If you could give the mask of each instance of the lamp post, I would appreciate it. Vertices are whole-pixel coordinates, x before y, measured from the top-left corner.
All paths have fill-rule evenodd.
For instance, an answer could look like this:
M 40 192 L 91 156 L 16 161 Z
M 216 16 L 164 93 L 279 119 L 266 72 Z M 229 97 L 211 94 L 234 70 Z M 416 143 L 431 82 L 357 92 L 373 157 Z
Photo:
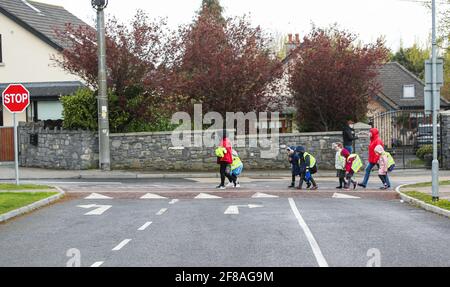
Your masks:
M 432 0 L 432 90 L 433 120 L 433 151 L 432 174 L 432 195 L 433 201 L 439 201 L 439 172 L 438 149 L 438 140 L 437 119 L 439 110 L 438 110 L 440 98 L 438 91 L 437 82 L 437 50 L 436 27 L 436 1 Z
M 108 4 L 108 0 L 91 0 L 92 7 L 97 10 L 97 21 L 98 55 L 98 88 L 99 86 L 98 95 L 98 115 L 99 137 L 99 165 L 102 171 L 110 171 L 110 154 L 109 131 L 108 101 L 107 94 L 106 64 L 105 26 L 104 11 Z

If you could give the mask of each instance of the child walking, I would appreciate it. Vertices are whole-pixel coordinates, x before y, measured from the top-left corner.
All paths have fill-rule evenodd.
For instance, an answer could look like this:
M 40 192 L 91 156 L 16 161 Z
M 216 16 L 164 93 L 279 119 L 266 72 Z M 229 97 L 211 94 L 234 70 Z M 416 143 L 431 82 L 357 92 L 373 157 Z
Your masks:
M 395 162 L 391 155 L 384 150 L 383 146 L 379 145 L 375 147 L 375 153 L 380 156 L 379 157 L 379 162 L 378 160 L 379 168 L 379 177 L 381 180 L 383 185 L 384 186 L 379 189 L 384 190 L 386 190 L 390 188 L 388 184 L 388 179 L 387 181 L 388 173 L 391 172 L 395 167 Z
M 336 175 L 339 179 L 339 186 L 335 188 L 337 189 L 343 189 L 345 184 L 345 166 L 346 160 L 341 154 L 341 153 L 344 148 L 342 143 L 333 143 L 333 148 L 336 152 L 335 161 L 335 166 L 337 174 Z
M 300 181 L 299 185 L 297 189 L 302 190 L 303 186 L 303 181 L 307 181 L 308 188 L 310 187 L 310 183 L 312 183 L 313 187 L 312 186 L 311 190 L 315 190 L 319 189 L 317 184 L 312 176 L 313 174 L 317 173 L 318 169 L 317 168 L 317 163 L 315 158 L 305 150 L 305 148 L 301 146 L 299 146 L 296 150 L 298 153 L 300 158 L 301 172 L 300 177 Z M 302 167 L 303 165 L 304 169 Z
M 344 190 L 349 191 L 350 189 L 350 185 L 353 185 L 353 189 L 356 189 L 357 185 L 357 182 L 353 180 L 353 177 L 355 173 L 359 172 L 359 171 L 363 165 L 361 160 L 359 156 L 356 154 L 350 154 L 350 153 L 347 149 L 343 149 L 341 153 L 342 156 L 346 159 L 345 170 L 345 183 Z
M 231 173 L 229 179 L 230 183 L 226 186 L 229 187 L 240 188 L 240 184 L 238 178 L 242 173 L 244 165 L 243 164 L 236 150 L 233 150 L 232 153 L 233 158 L 233 162 L 231 166 Z
M 291 185 L 287 188 L 295 188 L 296 179 L 297 178 L 295 177 L 300 175 L 300 158 L 294 147 L 288 147 L 287 150 L 288 155 L 288 159 L 291 165 L 291 169 L 292 177 Z

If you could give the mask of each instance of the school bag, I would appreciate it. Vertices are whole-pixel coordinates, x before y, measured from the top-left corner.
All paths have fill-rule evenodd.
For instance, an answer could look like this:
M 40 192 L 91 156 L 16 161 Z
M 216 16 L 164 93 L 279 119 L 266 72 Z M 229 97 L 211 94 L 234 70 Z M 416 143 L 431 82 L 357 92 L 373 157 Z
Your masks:
M 388 171 L 391 172 L 395 169 L 395 161 L 391 154 L 389 152 L 385 152 L 386 157 L 387 155 L 388 163 Z
M 223 147 L 219 147 L 215 150 L 215 154 L 218 158 L 222 158 L 224 157 L 226 153 L 226 149 Z
M 354 158 L 354 160 L 352 164 L 352 169 L 354 172 L 355 173 L 359 172 L 363 165 L 361 158 L 357 154 L 353 154 L 348 157 L 350 158 Z

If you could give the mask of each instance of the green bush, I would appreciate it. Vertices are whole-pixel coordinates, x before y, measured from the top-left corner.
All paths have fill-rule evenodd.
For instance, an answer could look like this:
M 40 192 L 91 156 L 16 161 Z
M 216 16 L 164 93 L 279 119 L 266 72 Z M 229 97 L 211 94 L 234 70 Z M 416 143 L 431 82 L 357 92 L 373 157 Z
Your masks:
M 424 145 L 417 150 L 416 154 L 418 158 L 424 160 L 425 156 L 425 155 L 434 153 L 433 152 L 433 146 L 431 145 Z
M 152 115 L 153 120 L 148 122 L 135 116 L 126 111 L 132 111 L 136 109 L 143 103 L 143 96 L 130 97 L 126 104 L 125 111 L 120 107 L 119 97 L 109 90 L 108 95 L 110 132 L 114 133 L 137 132 L 146 132 L 169 131 L 174 130 L 176 126 L 170 124 L 170 118 L 161 111 L 154 112 L 150 110 L 146 112 Z M 85 88 L 79 90 L 73 95 L 61 97 L 61 102 L 63 106 L 63 119 L 64 117 L 63 128 L 70 130 L 75 130 L 79 129 L 95 131 L 98 129 L 98 122 L 97 97 L 95 92 Z
M 80 129 L 87 130 L 95 130 L 98 128 L 97 111 L 97 100 L 92 91 L 88 89 L 84 88 L 85 89 L 80 89 L 73 95 L 65 96 L 61 97 L 60 101 L 61 101 L 63 108 L 62 114 L 64 119 L 63 126 L 65 129 L 74 130 Z

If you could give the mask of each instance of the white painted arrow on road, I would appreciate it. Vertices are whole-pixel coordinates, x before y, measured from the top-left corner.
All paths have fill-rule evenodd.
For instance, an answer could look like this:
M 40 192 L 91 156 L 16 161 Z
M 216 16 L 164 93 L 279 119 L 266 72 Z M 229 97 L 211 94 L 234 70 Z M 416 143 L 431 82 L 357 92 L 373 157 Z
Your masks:
M 265 207 L 261 205 L 249 204 L 247 205 L 233 205 L 228 207 L 224 214 L 230 215 L 234 215 L 239 214 L 239 207 L 244 208 L 248 208 L 252 209 L 257 208 L 261 208 Z
M 86 209 L 97 208 L 83 215 L 101 215 L 113 206 L 109 205 L 100 205 L 92 204 L 90 205 L 78 205 L 78 207 Z

